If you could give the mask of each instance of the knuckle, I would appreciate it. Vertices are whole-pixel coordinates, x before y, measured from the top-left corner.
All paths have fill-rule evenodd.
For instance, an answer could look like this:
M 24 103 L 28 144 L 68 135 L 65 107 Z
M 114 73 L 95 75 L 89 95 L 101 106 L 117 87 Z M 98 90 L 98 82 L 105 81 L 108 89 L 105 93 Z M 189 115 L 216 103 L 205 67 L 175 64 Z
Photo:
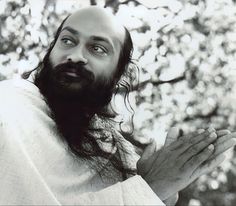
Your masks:
M 184 164 L 180 169 L 179 167 L 179 171 L 182 175 L 183 174 L 187 172 L 192 168 L 195 166 L 195 161 L 194 163 L 193 159 L 190 160 Z
M 203 152 L 203 155 L 207 155 L 211 153 L 212 151 L 212 150 L 207 148 L 207 150 L 206 148 Z
M 189 164 L 190 167 L 194 167 L 199 160 L 199 158 L 197 157 L 195 157 L 191 159 L 188 164 Z
M 181 142 L 181 144 L 182 148 L 186 148 L 187 146 L 187 148 L 192 146 L 193 144 L 192 140 L 190 139 L 183 139 Z
M 207 138 L 210 134 L 210 132 L 208 131 L 203 132 L 205 133 L 199 134 L 199 139 L 202 139 L 200 140 Z
M 141 159 L 139 159 L 136 164 L 138 170 L 139 169 L 142 167 L 142 163 L 143 164 Z
M 195 145 L 191 148 L 192 153 L 195 154 L 199 152 L 200 146 L 199 144 Z
M 187 140 L 186 139 L 185 136 L 181 136 L 178 140 L 178 142 L 183 143 Z
M 175 162 L 177 163 L 174 165 L 182 165 L 183 161 L 181 158 L 177 158 Z
M 193 144 L 194 138 L 188 138 L 188 140 L 187 138 L 185 142 L 190 145 Z
M 205 138 L 204 134 L 199 134 L 194 138 L 193 139 L 193 143 L 196 144 L 204 139 L 205 139 Z
M 205 150 L 195 157 L 195 161 L 198 162 L 202 162 L 208 158 L 211 153 L 211 150 L 207 149 Z
M 187 166 L 187 163 L 186 163 L 181 167 L 180 166 L 179 171 L 182 175 L 186 170 Z
M 225 159 L 226 157 L 226 155 L 225 154 L 221 154 L 222 159 Z
M 203 154 L 197 156 L 194 158 L 193 159 L 192 163 L 195 164 L 195 162 L 198 163 L 204 161 L 205 160 L 204 156 L 205 158 L 205 154 L 201 153 Z
M 174 204 L 178 201 L 179 197 L 179 194 L 177 192 L 173 197 L 173 199 L 172 200 Z
M 175 151 L 183 147 L 183 141 L 179 141 L 179 139 L 177 142 L 173 142 L 172 144 L 165 148 L 166 149 L 167 149 L 171 152 Z

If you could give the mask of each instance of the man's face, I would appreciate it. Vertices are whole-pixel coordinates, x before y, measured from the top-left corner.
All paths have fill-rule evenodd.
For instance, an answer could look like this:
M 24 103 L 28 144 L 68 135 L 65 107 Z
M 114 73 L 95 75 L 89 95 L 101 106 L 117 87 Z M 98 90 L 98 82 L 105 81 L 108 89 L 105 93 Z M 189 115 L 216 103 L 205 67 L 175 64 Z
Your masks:
M 44 98 L 51 110 L 51 115 L 55 122 L 59 131 L 72 149 L 77 148 L 82 148 L 80 152 L 84 155 L 88 155 L 88 153 L 83 153 L 83 144 L 87 145 L 91 143 L 91 152 L 94 146 L 97 152 L 97 149 L 90 137 L 85 135 L 88 129 L 90 123 L 90 119 L 95 113 L 104 112 L 103 108 L 108 105 L 112 97 L 114 84 L 116 80 L 115 75 L 121 51 L 125 38 L 125 29 L 116 22 L 111 15 L 106 14 L 103 10 L 96 7 L 89 7 L 91 8 L 81 10 L 71 15 L 64 23 L 60 33 L 53 48 L 45 56 L 40 68 L 35 76 L 35 82 Z
M 83 9 L 71 15 L 65 22 L 58 38 L 50 54 L 49 59 L 52 65 L 53 73 L 56 74 L 55 78 L 60 88 L 57 88 L 69 92 L 75 92 L 85 88 L 85 86 L 92 86 L 101 81 L 108 83 L 113 80 L 115 71 L 116 71 L 122 45 L 124 42 L 125 35 L 124 28 L 118 24 L 115 20 L 101 9 L 96 7 L 92 7 L 87 9 Z M 75 63 L 79 66 L 73 66 L 73 64 L 66 65 L 69 62 Z

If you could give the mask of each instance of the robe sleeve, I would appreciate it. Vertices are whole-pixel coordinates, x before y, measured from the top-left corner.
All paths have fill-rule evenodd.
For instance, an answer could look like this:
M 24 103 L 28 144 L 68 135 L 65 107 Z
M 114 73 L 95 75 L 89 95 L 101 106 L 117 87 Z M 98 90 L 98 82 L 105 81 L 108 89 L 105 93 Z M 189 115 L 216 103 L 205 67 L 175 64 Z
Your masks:
M 0 108 L 0 205 L 61 205 L 62 203 L 52 188 L 51 188 L 42 172 L 38 167 L 38 161 L 44 162 L 45 157 L 49 157 L 44 150 L 52 152 L 55 145 L 48 142 L 51 139 L 47 135 L 52 133 L 45 133 L 45 126 L 50 122 L 44 114 L 44 121 L 35 120 L 35 115 L 32 115 L 32 106 L 41 118 L 44 105 L 42 101 L 36 101 L 42 97 L 31 94 L 31 90 L 37 90 L 33 88 L 21 94 L 22 90 L 17 90 L 6 81 L 0 84 L 1 103 Z M 89 192 L 76 195 L 75 205 L 149 205 L 164 206 L 162 202 L 145 181 L 140 176 L 136 175 L 122 182 L 117 183 L 96 192 Z M 44 146 L 42 152 L 37 155 L 40 149 L 30 154 L 27 144 L 33 145 L 39 142 Z M 40 139 L 34 133 L 39 132 L 42 137 L 46 136 L 47 144 L 43 145 L 44 138 Z M 19 81 L 16 86 L 23 84 L 22 87 L 30 87 L 30 83 L 26 83 Z M 45 168 L 50 162 L 50 157 L 46 161 Z M 64 191 L 65 187 L 63 184 L 60 189 Z M 32 154 L 38 156 L 33 158 Z M 38 102 L 35 105 L 31 102 Z M 27 122 L 25 119 L 27 114 Z M 72 194 L 69 198 L 73 198 Z M 25 136 L 30 137 L 25 139 Z M 37 91 L 32 92 L 37 93 Z M 34 148 L 39 148 L 35 146 Z
M 137 175 L 136 175 L 124 181 L 117 183 L 111 186 L 97 192 L 89 193 L 85 193 L 81 195 L 80 196 L 80 200 L 79 204 L 82 205 L 145 205 L 166 206 L 152 190 L 147 183 L 143 180 L 141 176 Z

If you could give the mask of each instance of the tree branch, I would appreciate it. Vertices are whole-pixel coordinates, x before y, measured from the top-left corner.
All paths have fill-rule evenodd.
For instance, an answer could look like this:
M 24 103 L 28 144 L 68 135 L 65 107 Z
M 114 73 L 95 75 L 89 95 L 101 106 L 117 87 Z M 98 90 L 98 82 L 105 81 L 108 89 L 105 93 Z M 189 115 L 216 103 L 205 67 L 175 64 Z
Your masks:
M 126 0 L 126 1 L 119 3 L 122 4 L 129 4 L 127 3 L 132 2 L 136 5 L 135 6 L 142 4 L 138 1 L 136 0 Z
M 95 0 L 90 0 L 90 4 L 93 5 L 97 5 L 97 1 Z
M 165 81 L 159 80 L 155 81 L 151 80 L 147 80 L 135 85 L 134 84 L 130 91 L 130 92 L 140 90 L 145 87 L 148 83 L 152 83 L 154 85 L 152 86 L 157 86 L 161 84 L 169 83 L 170 84 L 174 84 L 178 82 L 183 81 L 185 78 L 186 80 L 185 72 L 183 75 L 173 79 Z M 118 92 L 120 94 L 127 92 L 125 88 L 121 87 Z
M 169 83 L 170 84 L 174 84 L 181 81 L 185 79 L 185 74 L 183 74 L 183 75 L 173 79 L 165 81 L 160 80 L 154 81 L 147 80 L 147 81 L 142 82 L 138 84 L 133 87 L 133 90 L 137 90 L 141 89 L 147 85 L 145 84 L 151 83 L 154 85 L 152 86 L 157 86 L 161 84 Z
M 217 115 L 218 109 L 219 109 L 219 105 L 217 104 L 213 109 L 206 114 L 197 114 L 190 117 L 190 116 L 185 117 L 183 120 L 185 122 L 197 119 L 207 119 Z

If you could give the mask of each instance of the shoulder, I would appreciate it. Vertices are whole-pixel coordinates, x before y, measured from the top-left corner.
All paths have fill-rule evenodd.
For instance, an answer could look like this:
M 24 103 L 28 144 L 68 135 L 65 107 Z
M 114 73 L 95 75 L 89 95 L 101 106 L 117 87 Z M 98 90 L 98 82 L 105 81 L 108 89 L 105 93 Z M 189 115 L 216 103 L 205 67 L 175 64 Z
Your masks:
M 26 91 L 31 91 L 36 89 L 37 91 L 37 87 L 31 82 L 23 79 L 9 79 L 11 80 L 6 80 L 0 81 L 0 91 L 2 92 L 13 91 L 17 89 L 19 90 L 20 89 Z
M 38 89 L 33 83 L 23 79 L 10 79 L 12 80 L 8 80 L 0 81 L 0 91 L 1 101 L 2 99 L 6 101 L 8 100 L 12 100 L 20 97 L 26 97 L 24 98 L 31 96 L 40 96 L 40 93 Z M 21 100 L 21 98 L 20 99 L 17 100 Z
M 5 110 L 18 111 L 27 107 L 30 107 L 34 105 L 38 107 L 45 107 L 42 95 L 40 94 L 39 90 L 33 83 L 26 80 L 20 79 L 11 79 L 13 80 L 8 80 L 0 81 L 0 96 L 1 100 L 0 105 L 0 110 L 2 113 L 4 109 Z

